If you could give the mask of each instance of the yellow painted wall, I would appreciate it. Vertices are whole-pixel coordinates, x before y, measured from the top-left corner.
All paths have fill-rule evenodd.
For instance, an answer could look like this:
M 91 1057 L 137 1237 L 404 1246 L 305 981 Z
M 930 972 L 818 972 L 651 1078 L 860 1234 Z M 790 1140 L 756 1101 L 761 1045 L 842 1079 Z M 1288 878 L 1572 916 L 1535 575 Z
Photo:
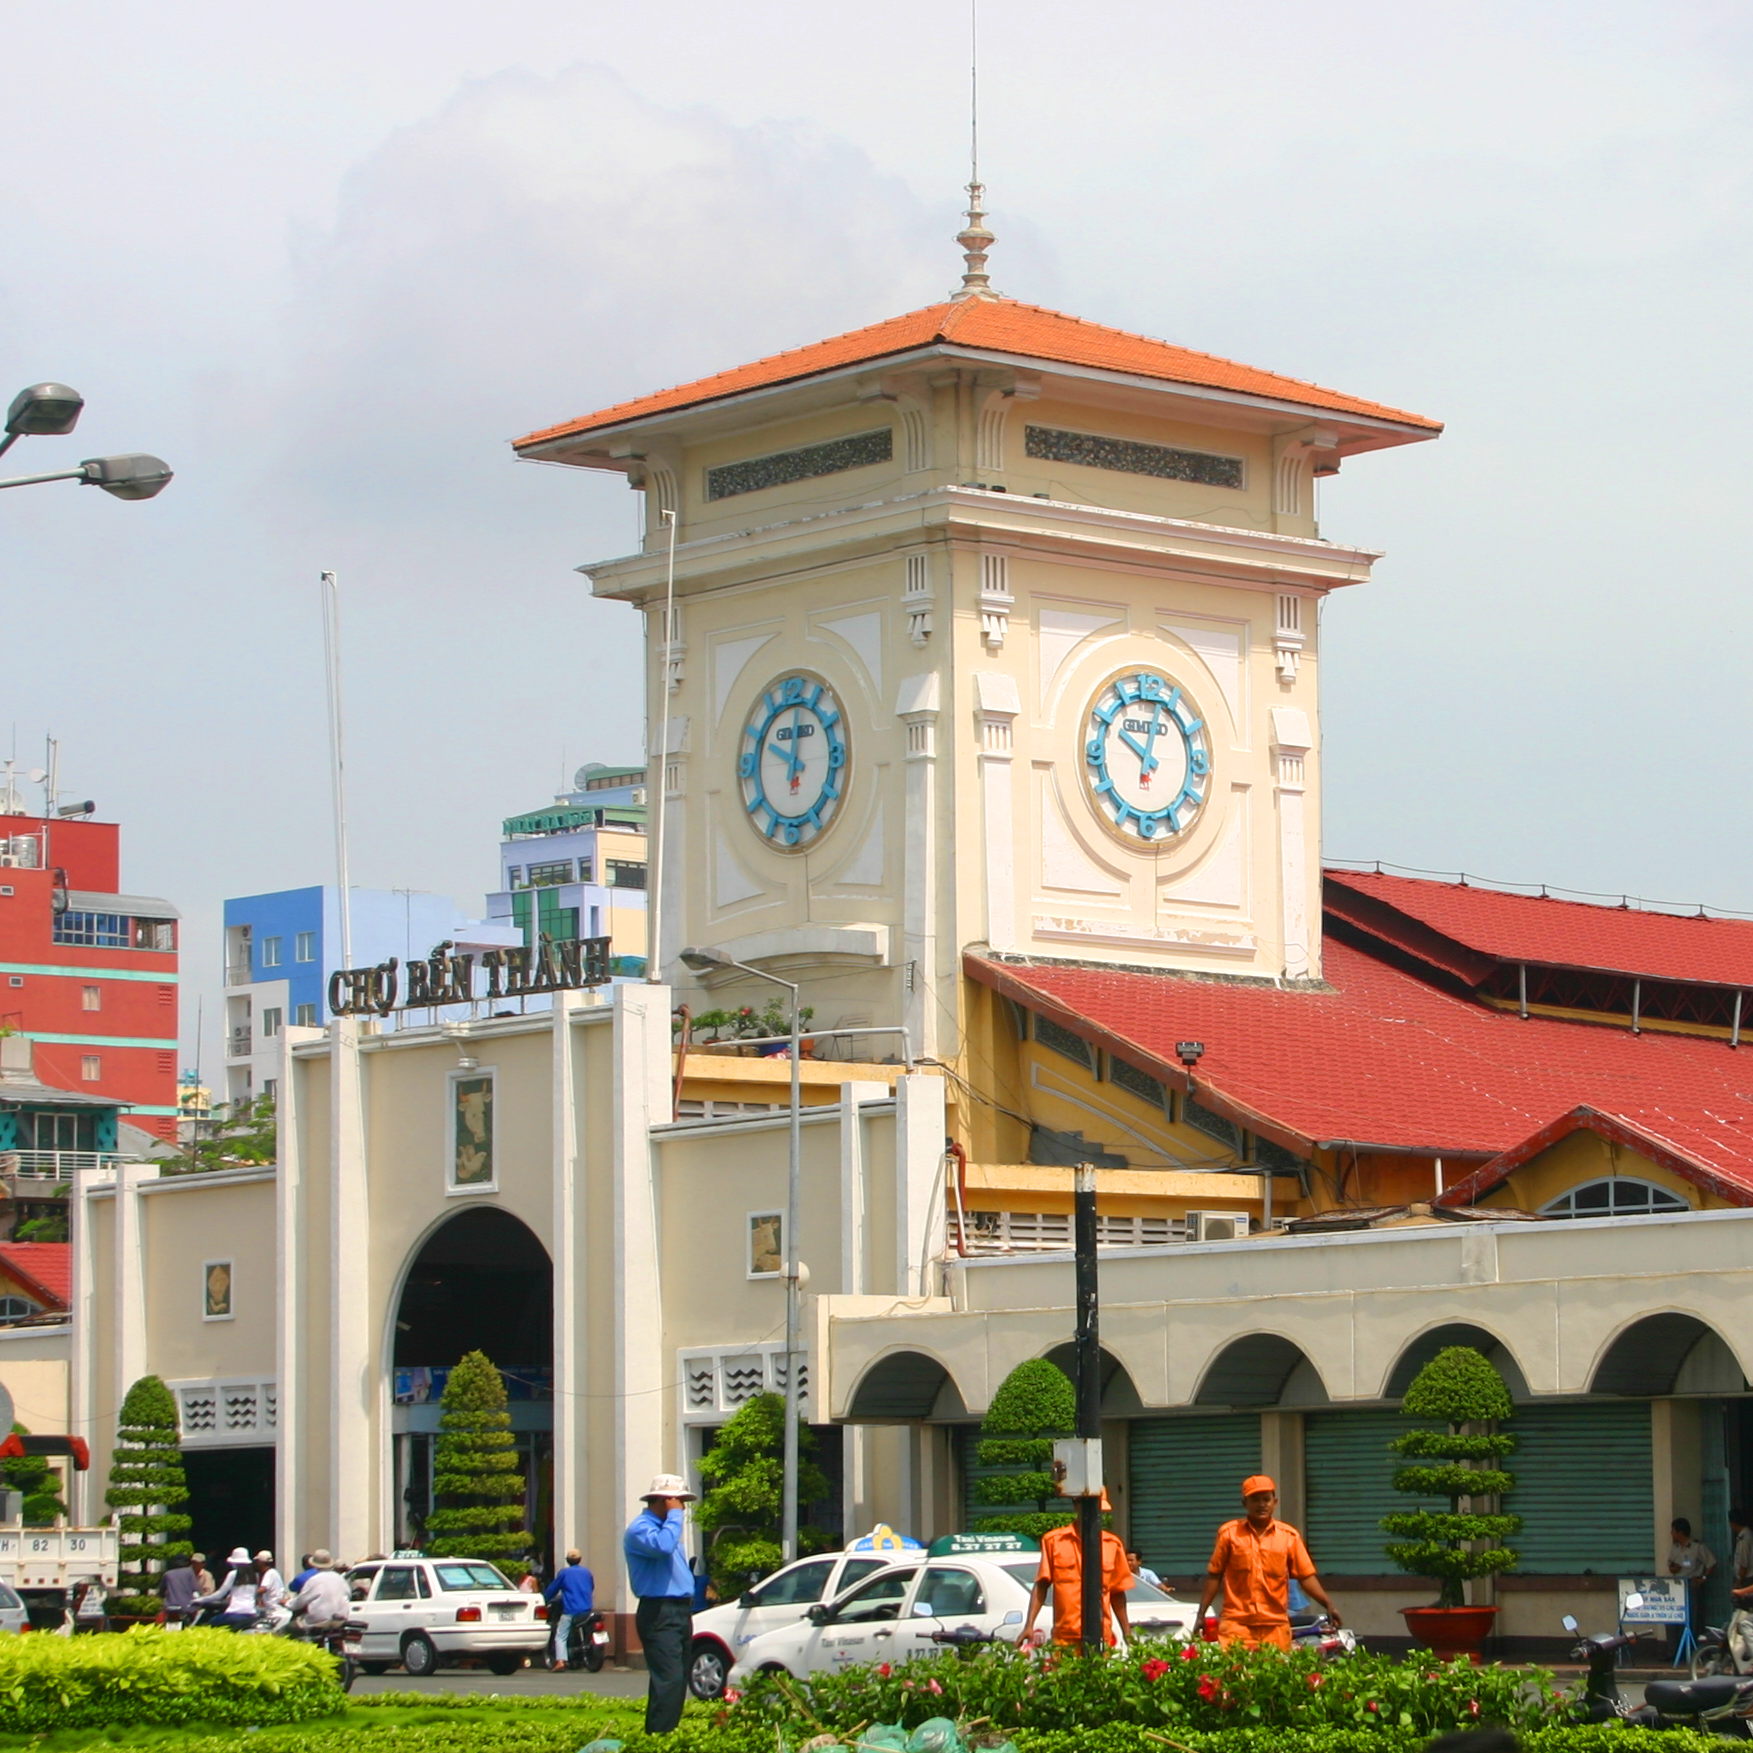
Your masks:
M 1481 1205 L 1509 1205 L 1536 1211 L 1575 1187 L 1610 1176 L 1626 1176 L 1664 1187 L 1697 1209 L 1726 1209 L 1731 1203 L 1634 1151 L 1584 1129 L 1571 1133 L 1511 1173 L 1506 1182 L 1483 1197 Z

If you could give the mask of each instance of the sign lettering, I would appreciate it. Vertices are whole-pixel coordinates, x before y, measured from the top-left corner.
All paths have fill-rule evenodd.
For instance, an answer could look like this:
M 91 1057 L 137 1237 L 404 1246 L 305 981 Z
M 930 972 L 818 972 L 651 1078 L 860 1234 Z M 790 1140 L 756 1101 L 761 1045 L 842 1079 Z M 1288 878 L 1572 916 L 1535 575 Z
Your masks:
M 525 947 L 486 950 L 479 955 L 456 953 L 448 939 L 423 960 L 412 960 L 404 968 L 394 956 L 369 968 L 335 971 L 328 984 L 328 1003 L 332 1015 L 388 1015 L 392 1012 L 519 997 L 600 986 L 611 980 L 609 938 L 543 940 L 535 951 Z

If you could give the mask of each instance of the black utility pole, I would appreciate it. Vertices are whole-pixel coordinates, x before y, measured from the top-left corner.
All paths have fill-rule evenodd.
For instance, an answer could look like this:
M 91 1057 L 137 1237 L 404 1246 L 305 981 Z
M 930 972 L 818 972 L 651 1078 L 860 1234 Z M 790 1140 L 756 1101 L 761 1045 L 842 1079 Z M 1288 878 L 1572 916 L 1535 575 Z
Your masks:
M 1074 1232 L 1076 1324 L 1075 1341 L 1077 1436 L 1084 1443 L 1086 1457 L 1100 1451 L 1090 1439 L 1099 1443 L 1101 1398 L 1097 1255 L 1096 1171 L 1092 1164 L 1079 1164 L 1074 1171 Z M 1105 1643 L 1100 1477 L 1084 1479 L 1085 1494 L 1079 1497 L 1082 1644 L 1086 1653 L 1101 1652 Z

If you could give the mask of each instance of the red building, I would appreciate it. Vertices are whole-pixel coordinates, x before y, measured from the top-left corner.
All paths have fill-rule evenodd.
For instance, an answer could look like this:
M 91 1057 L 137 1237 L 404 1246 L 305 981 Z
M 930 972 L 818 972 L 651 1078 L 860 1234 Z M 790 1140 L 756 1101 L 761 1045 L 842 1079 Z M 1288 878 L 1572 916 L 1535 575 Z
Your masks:
M 176 909 L 163 900 L 119 893 L 119 827 L 113 823 L 0 815 L 0 1024 L 33 1038 L 35 1075 L 45 1084 L 127 1104 L 129 1122 L 167 1140 L 176 1136 L 178 1047 L 178 958 Z

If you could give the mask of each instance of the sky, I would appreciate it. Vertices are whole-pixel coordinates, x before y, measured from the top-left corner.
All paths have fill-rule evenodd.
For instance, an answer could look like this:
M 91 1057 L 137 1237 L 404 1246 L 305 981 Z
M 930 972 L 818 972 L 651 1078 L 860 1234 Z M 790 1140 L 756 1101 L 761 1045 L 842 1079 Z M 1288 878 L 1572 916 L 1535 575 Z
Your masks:
M 968 146 L 967 7 L 896 0 L 879 9 L 778 0 L 636 8 L 590 0 L 353 0 L 275 9 L 193 0 L 99 9 L 5 0 L 11 173 L 0 185 L 0 396 L 45 377 L 74 383 L 88 402 L 76 435 L 17 444 L 0 469 L 37 472 L 116 450 L 161 454 L 178 476 L 156 501 L 128 505 L 65 483 L 0 496 L 8 730 L 26 767 L 58 737 L 63 792 L 124 823 L 124 886 L 174 899 L 185 913 L 185 1029 L 205 991 L 212 1055 L 222 897 L 325 881 L 333 870 L 318 574 L 340 575 L 354 881 L 449 893 L 474 912 L 495 880 L 498 820 L 544 802 L 583 761 L 640 759 L 639 631 L 630 609 L 592 602 L 576 567 L 634 547 L 638 498 L 615 479 L 513 461 L 511 437 L 630 396 L 934 302 L 954 285 Z M 1385 551 L 1374 581 L 1328 602 L 1323 631 L 1325 850 L 1336 857 L 1753 911 L 1746 694 L 1749 567 L 1738 546 L 1753 378 L 1748 315 L 1753 229 L 1753 9 L 1718 3 L 1132 4 L 982 0 L 980 146 L 1001 291 L 1443 419 L 1441 441 L 1356 459 L 1322 491 L 1323 534 Z

